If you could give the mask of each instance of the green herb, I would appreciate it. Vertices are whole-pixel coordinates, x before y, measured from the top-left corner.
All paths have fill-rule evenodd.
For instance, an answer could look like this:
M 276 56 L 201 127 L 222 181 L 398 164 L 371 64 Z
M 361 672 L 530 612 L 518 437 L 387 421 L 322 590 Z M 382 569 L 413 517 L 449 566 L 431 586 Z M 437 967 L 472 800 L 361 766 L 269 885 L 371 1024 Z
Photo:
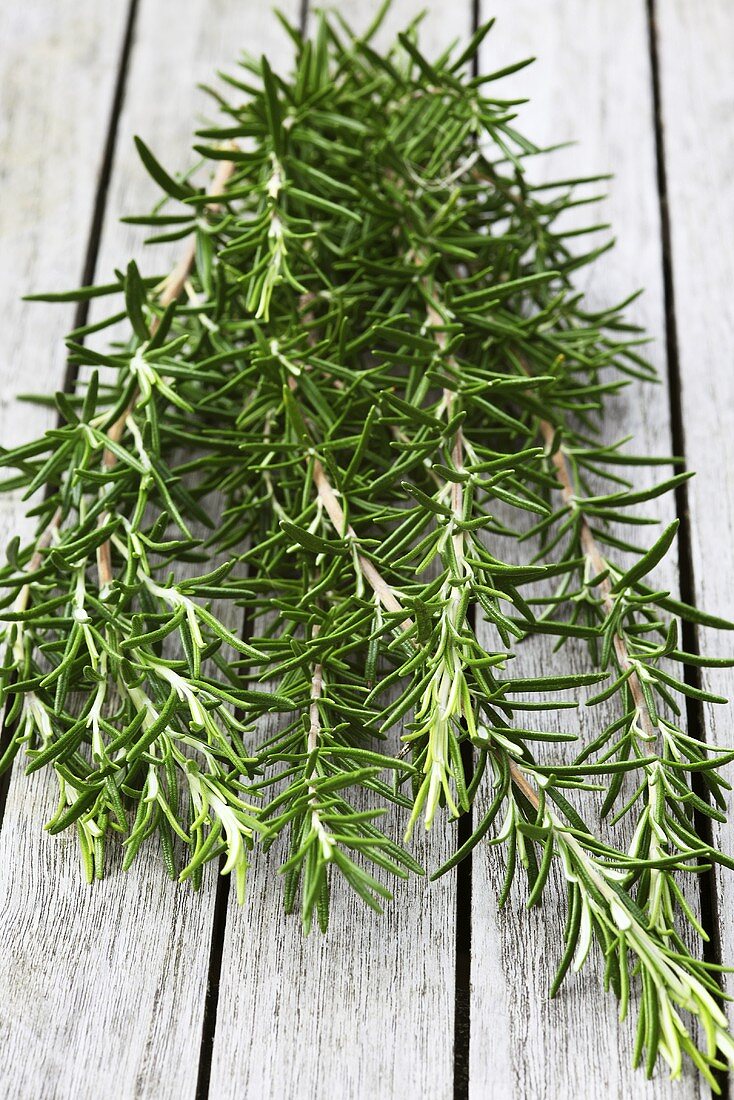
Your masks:
M 249 62 L 233 102 L 215 96 L 225 118 L 197 135 L 196 153 L 216 166 L 211 186 L 169 173 L 140 139 L 137 147 L 164 200 L 144 222 L 163 240 L 187 237 L 187 249 L 169 277 L 142 277 L 134 262 L 103 286 L 47 296 L 52 300 L 113 299 L 108 316 L 71 335 L 68 349 L 82 379 L 75 393 L 58 395 L 59 426 L 0 458 L 12 472 L 3 485 L 32 499 L 38 534 L 27 546 L 13 539 L 1 574 L 5 653 L 0 680 L 7 738 L 3 767 L 25 746 L 29 771 L 51 767 L 59 783 L 59 807 L 48 829 L 77 829 L 87 877 L 102 876 L 108 835 L 121 834 L 128 867 L 144 842 L 156 837 L 168 874 L 198 886 L 204 864 L 221 856 L 242 901 L 251 854 L 280 845 L 286 907 L 325 929 L 335 879 L 377 909 L 389 895 L 381 871 L 403 877 L 423 869 L 378 826 L 389 803 L 404 815 L 405 837 L 443 812 L 456 819 L 487 791 L 489 808 L 472 835 L 438 875 L 488 837 L 507 852 L 506 898 L 519 864 L 527 871 L 530 905 L 540 902 L 555 855 L 568 885 L 568 920 L 554 992 L 596 941 L 604 953 L 606 980 L 627 1010 L 631 980 L 642 985 L 635 1059 L 651 1073 L 659 1053 L 677 1076 L 686 1052 L 710 1081 L 734 1054 L 713 966 L 691 953 L 684 925 L 706 937 L 685 896 L 685 878 L 730 860 L 698 835 L 695 816 L 724 819 L 722 766 L 734 753 L 707 747 L 678 724 L 684 696 L 715 701 L 675 669 L 706 660 L 679 649 L 677 621 L 731 627 L 654 589 L 649 577 L 675 539 L 675 524 L 639 548 L 613 533 L 621 523 L 641 524 L 638 506 L 677 486 L 685 473 L 640 492 L 618 470 L 648 461 L 600 441 L 603 406 L 625 381 L 653 378 L 620 304 L 592 313 L 574 286 L 575 274 L 602 251 L 559 229 L 560 214 L 585 200 L 582 179 L 533 188 L 524 166 L 538 151 L 515 131 L 513 105 L 466 72 L 488 27 L 459 56 L 425 60 L 411 29 L 385 57 L 369 45 L 382 16 L 362 38 L 322 17 L 313 42 L 289 28 L 298 52 L 292 76 L 275 75 L 265 59 Z M 532 729 L 534 710 L 573 707 L 581 687 L 617 705 L 617 717 L 569 762 L 551 747 L 574 736 Z M 536 633 L 589 645 L 587 674 L 523 677 L 520 642 Z M 633 820 L 630 848 L 584 824 L 577 799 L 602 787 L 605 817 Z M 124 318 L 129 329 L 111 348 L 81 342 Z M 530 747 L 549 742 L 540 761 Z

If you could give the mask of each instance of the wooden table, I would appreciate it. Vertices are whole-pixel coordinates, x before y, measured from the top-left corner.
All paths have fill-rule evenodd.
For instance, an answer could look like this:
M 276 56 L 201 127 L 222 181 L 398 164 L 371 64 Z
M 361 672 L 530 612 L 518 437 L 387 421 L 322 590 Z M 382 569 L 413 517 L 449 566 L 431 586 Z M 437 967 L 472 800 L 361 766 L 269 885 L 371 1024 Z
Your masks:
M 82 884 L 75 839 L 43 834 L 53 803 L 52 784 L 16 766 L 6 786 L 0 845 L 2 944 L 0 959 L 0 1092 L 16 1100 L 162 1098 L 447 1098 L 686 1097 L 709 1093 L 691 1071 L 675 1086 L 661 1073 L 650 1083 L 629 1068 L 633 1022 L 618 1023 L 615 1001 L 600 989 L 598 960 L 551 1002 L 546 992 L 559 955 L 561 884 L 551 884 L 545 909 L 527 912 L 519 887 L 500 916 L 494 903 L 503 868 L 495 850 L 481 847 L 457 877 L 402 886 L 384 918 L 337 898 L 329 937 L 302 937 L 298 921 L 282 915 L 278 881 L 255 864 L 244 909 L 238 908 L 212 867 L 198 896 L 164 879 L 154 850 L 90 889 Z M 631 386 L 613 408 L 610 437 L 634 433 L 636 452 L 682 453 L 698 475 L 677 498 L 660 502 L 661 519 L 678 509 L 682 522 L 678 564 L 669 564 L 662 582 L 714 612 L 734 619 L 734 88 L 734 3 L 725 0 L 481 0 L 482 18 L 496 13 L 499 23 L 483 46 L 482 67 L 490 70 L 532 53 L 539 63 L 506 81 L 505 92 L 534 98 L 522 112 L 523 129 L 538 142 L 579 139 L 579 147 L 554 155 L 553 173 L 614 171 L 603 213 L 614 225 L 618 246 L 596 266 L 586 289 L 606 302 L 644 285 L 632 312 L 656 339 L 649 351 L 662 377 L 659 387 Z M 0 288 L 3 348 L 0 358 L 0 438 L 6 447 L 33 438 L 52 421 L 48 408 L 14 403 L 17 391 L 53 392 L 68 383 L 62 337 L 75 321 L 73 307 L 22 304 L 21 294 L 102 279 L 140 249 L 141 235 L 116 218 L 148 209 L 155 193 L 132 149 L 131 135 L 140 133 L 168 165 L 186 164 L 190 131 L 206 106 L 195 84 L 245 50 L 287 65 L 289 42 L 263 0 L 26 0 L 0 9 Z M 382 40 L 426 6 L 423 42 L 428 54 L 469 33 L 476 14 L 472 0 L 396 0 Z M 711 952 L 734 962 L 734 875 L 704 885 L 703 912 L 716 934 Z M 688 720 L 712 742 L 734 743 L 732 711 L 693 706 Z M 0 499 L 0 542 L 30 528 L 19 500 Z M 433 865 L 456 841 L 451 831 L 436 829 L 422 849 Z M 344 17 L 362 27 L 375 7 L 373 0 L 340 0 Z M 734 695 L 734 673 L 717 672 L 710 678 L 716 692 Z M 709 653 L 731 652 L 731 637 L 703 641 Z M 734 824 L 716 831 L 725 851 L 734 853 Z M 538 646 L 531 659 L 549 669 L 555 657 Z M 281 7 L 297 22 L 301 0 L 281 0 Z

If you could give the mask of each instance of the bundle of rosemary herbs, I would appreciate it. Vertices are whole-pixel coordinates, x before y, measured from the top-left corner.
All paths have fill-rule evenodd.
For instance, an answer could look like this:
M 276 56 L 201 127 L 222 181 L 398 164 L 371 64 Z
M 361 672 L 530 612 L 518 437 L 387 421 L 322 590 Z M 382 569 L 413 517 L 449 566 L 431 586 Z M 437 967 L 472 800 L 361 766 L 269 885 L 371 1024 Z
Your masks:
M 406 834 L 441 811 L 456 819 L 480 796 L 489 809 L 442 873 L 491 831 L 507 855 L 507 892 L 520 862 L 529 878 L 529 905 L 540 902 L 555 855 L 568 886 L 568 919 L 555 990 L 597 940 L 605 957 L 605 979 L 627 1009 L 631 974 L 642 987 L 635 1058 L 651 1071 L 659 1052 L 677 1075 L 685 1051 L 708 1078 L 734 1054 L 713 971 L 687 944 L 705 934 L 685 896 L 685 879 L 727 859 L 702 838 L 693 817 L 724 818 L 722 766 L 734 753 L 708 748 L 678 725 L 682 696 L 706 699 L 677 668 L 710 663 L 678 647 L 678 620 L 729 627 L 657 590 L 648 576 L 674 541 L 675 523 L 643 548 L 612 532 L 642 521 L 637 506 L 676 487 L 685 473 L 639 492 L 619 472 L 649 461 L 601 441 L 602 406 L 624 383 L 653 377 L 619 304 L 593 313 L 573 285 L 577 270 L 597 258 L 558 228 L 559 215 L 582 202 L 574 182 L 534 188 L 523 167 L 538 150 L 513 129 L 517 103 L 497 95 L 498 72 L 474 78 L 469 69 L 489 24 L 462 51 L 426 61 L 411 27 L 386 56 L 369 45 L 381 16 L 360 38 L 323 17 L 309 42 L 289 25 L 297 56 L 291 77 L 274 75 L 266 59 L 244 63 L 228 98 L 213 91 L 224 121 L 198 134 L 198 168 L 173 177 L 138 140 L 139 155 L 164 195 L 152 216 L 129 219 L 154 228 L 153 241 L 184 241 L 182 260 L 170 274 L 142 277 L 134 261 L 107 283 L 43 300 L 115 299 L 108 315 L 69 334 L 68 347 L 81 379 L 74 395 L 56 394 L 59 426 L 0 458 L 13 472 L 2 487 L 32 498 L 38 533 L 28 546 L 12 541 L 1 573 L 4 656 L 0 677 L 7 735 L 3 769 L 24 745 L 30 771 L 52 768 L 61 792 L 50 832 L 76 828 L 88 877 L 102 876 L 108 835 L 122 835 L 128 866 L 146 839 L 156 836 L 168 874 L 199 884 L 204 863 L 222 856 L 242 900 L 248 859 L 282 839 L 286 906 L 327 928 L 330 889 L 338 879 L 376 909 L 389 892 L 374 872 L 423 873 L 411 855 L 378 827 L 387 802 L 404 809 Z M 592 703 L 613 700 L 618 716 L 570 762 L 547 745 L 538 763 L 532 742 L 573 740 L 573 735 L 528 729 L 517 713 L 575 704 L 576 689 L 604 680 Z M 588 674 L 530 678 L 513 675 L 511 659 L 533 633 L 589 644 Z M 629 848 L 580 817 L 580 796 L 604 788 L 603 816 L 633 821 Z M 197 169 L 214 161 L 214 184 L 197 185 Z M 112 347 L 88 338 L 114 325 Z M 681 1012 L 699 1018 L 695 1034 Z M 402 729 L 402 751 L 388 738 Z

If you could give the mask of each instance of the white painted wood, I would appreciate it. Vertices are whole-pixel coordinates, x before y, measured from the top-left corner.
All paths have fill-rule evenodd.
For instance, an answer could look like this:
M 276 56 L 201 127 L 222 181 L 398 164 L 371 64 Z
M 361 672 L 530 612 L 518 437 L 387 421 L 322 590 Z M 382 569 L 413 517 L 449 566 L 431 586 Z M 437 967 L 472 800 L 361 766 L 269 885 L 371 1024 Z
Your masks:
M 734 303 L 731 296 L 734 279 L 734 74 L 730 65 L 734 40 L 734 7 L 725 0 L 712 0 L 701 6 L 683 0 L 663 0 L 656 5 L 667 182 L 671 226 L 673 275 L 681 382 L 681 394 L 687 463 L 698 474 L 688 485 L 695 594 L 698 605 L 734 621 L 734 602 L 732 532 L 734 528 L 734 438 L 731 431 L 734 414 Z M 726 963 L 734 962 L 734 875 L 725 869 L 717 875 L 722 956 Z M 734 745 L 734 719 L 731 704 L 704 707 L 706 739 L 721 746 Z M 734 700 L 734 670 L 703 670 L 703 687 Z M 733 634 L 700 631 L 701 652 L 730 657 L 734 651 Z M 729 856 L 734 855 L 734 828 L 731 823 L 715 829 L 715 838 Z M 734 983 L 729 975 L 724 982 L 731 995 Z M 729 1006 L 729 1020 L 734 1025 L 734 1013 Z
M 29 781 L 15 768 L 0 843 L 0 895 L 6 936 L 0 964 L 3 999 L 0 1028 L 3 1075 L 14 1098 L 33 1100 L 38 1096 L 96 1100 L 100 1095 L 177 1100 L 195 1095 L 212 928 L 215 872 L 211 868 L 199 896 L 166 880 L 155 844 L 147 848 L 125 876 L 113 864 L 108 879 L 89 888 L 82 882 L 75 838 L 44 836 L 41 824 L 51 816 L 54 798 L 49 778 L 38 775 Z M 134 151 L 131 134 L 139 132 L 169 166 L 186 166 L 197 115 L 209 106 L 194 84 L 229 62 L 242 47 L 272 51 L 286 38 L 267 8 L 254 13 L 235 0 L 186 0 L 171 8 L 154 0 L 141 0 L 97 271 L 99 279 L 140 251 L 142 233 L 115 223 L 120 214 L 146 212 L 157 195 Z M 25 197 L 26 178 L 18 171 L 16 203 L 47 211 L 37 235 L 26 240 L 28 280 L 34 286 L 74 285 L 79 279 L 80 260 L 71 265 L 63 252 L 85 238 L 97 161 L 104 143 L 105 96 L 115 71 L 115 53 L 107 39 L 119 21 L 87 4 L 78 24 L 65 9 L 56 19 L 53 5 L 36 3 L 37 17 L 57 43 L 58 60 L 49 80 L 35 88 L 29 75 L 23 84 L 34 93 L 13 133 L 12 155 L 23 164 L 25 138 L 34 136 L 33 169 L 28 178 L 42 181 L 41 198 Z M 50 345 L 70 322 L 53 314 L 55 327 L 22 336 L 24 364 L 48 358 Z M 9 63 L 31 74 L 45 71 L 42 48 L 31 70 L 19 35 Z M 25 385 L 50 391 L 58 386 L 59 357 L 56 377 L 34 375 Z M 47 222 L 53 246 L 48 263 L 33 251 L 43 243 Z M 41 107 L 52 115 L 35 133 L 31 115 Z M 177 254 L 173 248 L 154 262 L 158 271 Z M 95 130 L 89 125 L 89 103 L 102 117 Z M 4 392 L 18 384 L 17 376 L 3 375 Z M 28 421 L 20 434 L 25 438 L 39 429 Z M 35 317 L 51 314 L 51 308 L 35 306 Z M 62 199 L 55 204 L 53 188 L 58 179 Z M 14 207 L 6 192 L 2 215 Z M 65 172 L 76 182 L 73 189 L 65 181 Z
M 454 891 L 452 874 L 432 885 L 424 879 L 404 882 L 376 873 L 395 893 L 381 917 L 365 906 L 335 877 L 328 935 L 303 936 L 299 915 L 284 916 L 281 880 L 273 873 L 283 857 L 277 850 L 253 860 L 245 906 L 240 909 L 231 896 L 226 929 L 211 1080 L 211 1096 L 221 1100 L 243 1096 L 264 1100 L 296 1095 L 303 1098 L 425 1097 L 431 1100 L 451 1096 L 453 1069 L 454 937 Z M 437 824 L 429 837 L 417 832 L 411 851 L 424 866 L 437 866 L 452 850 L 452 831 Z M 398 840 L 406 823 L 404 813 L 392 817 L 389 832 Z
M 4 350 L 0 363 L 0 441 L 11 447 L 39 435 L 53 420 L 53 413 L 41 407 L 15 403 L 19 390 L 50 393 L 62 386 L 65 363 L 63 335 L 72 325 L 74 306 L 36 306 L 19 300 L 23 293 L 76 285 L 82 274 L 125 27 L 127 3 L 105 12 L 94 0 L 31 0 L 21 5 L 4 5 L 0 11 L 0 166 L 2 181 L 0 212 L 0 307 Z M 49 906 L 55 890 L 62 897 L 65 883 L 54 881 L 58 869 L 48 846 L 39 852 L 38 839 L 50 808 L 40 782 L 23 783 L 23 793 L 9 817 L 0 845 L 0 910 L 6 933 L 0 966 L 3 995 L 0 1030 L 4 1088 L 18 1097 L 56 1096 L 68 1050 L 66 1038 L 70 1033 L 63 1004 L 54 1030 L 47 1002 L 56 981 L 55 956 L 76 950 L 82 984 L 89 945 L 94 943 L 94 928 L 80 923 L 68 942 L 74 918 L 84 917 L 82 890 L 75 905 Z M 14 533 L 30 537 L 35 523 L 23 518 L 27 506 L 11 495 L 0 497 L 0 542 L 4 547 Z
M 282 911 L 282 887 L 273 873 L 277 852 L 267 868 L 260 859 L 252 867 L 248 900 L 242 910 L 231 900 L 226 928 L 210 1094 L 220 1100 L 244 1096 L 267 1100 L 296 1095 L 306 1100 L 329 1096 L 347 1100 L 397 1096 L 442 1100 L 453 1093 L 455 894 L 453 873 L 431 885 L 424 881 L 390 883 L 396 895 L 381 918 L 348 896 L 338 883 L 335 887 L 329 934 L 303 937 L 298 916 L 286 917 Z M 384 47 L 423 6 L 430 10 L 423 26 L 422 47 L 429 57 L 442 52 L 453 39 L 469 32 L 472 6 L 465 0 L 447 17 L 444 4 L 396 0 L 378 41 Z M 425 866 L 435 867 L 453 851 L 454 832 L 437 824 L 428 838 L 416 833 L 415 853 Z M 364 5 L 352 0 L 339 5 L 340 14 L 357 29 L 366 25 L 371 14 Z M 396 839 L 405 824 L 394 824 Z
M 0 1054 L 9 1094 L 19 1097 L 190 1097 L 194 1095 L 213 913 L 212 874 L 198 899 L 162 879 L 157 853 L 149 851 L 132 871 L 85 889 L 73 840 L 40 833 L 54 801 L 42 775 L 26 780 L 16 769 L 0 841 L 0 907 L 5 935 L 0 961 Z M 283 917 L 278 882 L 256 865 L 245 909 L 229 910 L 210 1097 L 449 1097 L 452 1092 L 455 892 L 453 878 L 396 887 L 396 899 L 381 919 L 336 892 L 330 935 L 302 938 L 298 918 Z M 21 292 L 75 284 L 80 273 L 123 28 L 125 6 L 80 0 L 28 0 L 0 9 L 0 163 L 2 173 L 0 298 L 8 352 L 0 364 L 0 438 L 5 446 L 33 436 L 49 421 L 47 411 L 10 404 L 17 389 L 53 391 L 63 375 L 62 333 L 71 325 L 71 308 L 20 305 Z M 663 99 L 684 413 L 689 462 L 699 473 L 690 490 L 697 596 L 703 606 L 734 619 L 729 532 L 734 528 L 734 457 L 730 426 L 734 402 L 731 284 L 734 276 L 734 89 L 729 58 L 734 38 L 734 12 L 727 0 L 658 0 Z M 589 291 L 601 301 L 620 296 L 637 282 L 648 288 L 635 313 L 659 340 L 651 358 L 663 367 L 662 295 L 647 36 L 643 0 L 585 3 L 581 0 L 494 0 L 498 23 L 484 50 L 483 69 L 495 68 L 525 53 L 538 53 L 538 65 L 503 86 L 536 99 L 523 110 L 523 129 L 538 140 L 579 137 L 581 148 L 554 156 L 557 172 L 615 170 L 608 208 L 620 243 L 593 274 Z M 706 1095 L 690 1074 L 673 1089 L 662 1076 L 651 1084 L 629 1070 L 632 1028 L 616 1022 L 614 1000 L 600 992 L 596 973 L 570 979 L 559 999 L 549 1003 L 546 992 L 559 954 L 561 899 L 529 914 L 517 889 L 503 914 L 497 915 L 498 853 L 481 848 L 474 858 L 471 1096 L 558 1099 L 604 1091 L 605 1098 Z M 279 58 L 286 42 L 266 8 L 227 0 L 182 0 L 172 9 L 158 0 L 142 0 L 108 206 L 110 216 L 145 209 L 155 192 L 131 150 L 130 135 L 138 131 L 171 167 L 184 162 L 192 119 L 206 105 L 193 86 L 241 48 Z M 618 405 L 616 434 L 635 433 L 637 450 L 670 451 L 665 387 L 641 395 L 636 385 Z M 469 0 L 447 9 L 434 0 L 423 30 L 429 56 L 469 29 Z M 99 278 L 139 249 L 140 233 L 107 222 L 98 268 Z M 734 960 L 732 877 L 720 880 L 724 956 Z M 429 866 L 447 856 L 453 837 L 440 831 L 416 845 Z M 734 743 L 730 711 L 706 712 L 708 732 L 721 743 Z M 20 527 L 22 510 L 0 500 L 0 542 Z M 396 0 L 385 31 L 391 33 L 424 4 Z M 528 647 L 527 669 L 553 667 L 545 646 Z M 339 10 L 359 27 L 369 18 L 364 5 L 348 0 Z M 734 674 L 717 671 L 704 680 L 734 697 Z M 731 652 L 730 637 L 704 639 L 708 652 Z M 581 713 L 580 735 L 596 727 L 600 712 Z M 734 834 L 727 828 L 720 841 L 734 853 Z
M 37 406 L 17 404 L 17 392 L 51 393 L 62 385 L 65 365 L 64 333 L 72 326 L 74 306 L 46 306 L 20 301 L 23 294 L 77 285 L 81 278 L 124 30 L 127 4 L 116 4 L 114 10 L 104 14 L 93 0 L 29 0 L 21 5 L 3 5 L 0 11 L 0 248 L 3 260 L 0 272 L 0 296 L 3 351 L 0 360 L 0 442 L 8 448 L 32 438 L 54 420 L 54 413 Z M 10 534 L 20 530 L 25 507 L 5 493 L 0 500 L 0 536 L 4 546 Z M 33 523 L 22 528 L 30 533 Z
M 600 208 L 585 208 L 573 219 L 582 224 L 611 219 L 618 241 L 617 248 L 581 275 L 580 283 L 598 305 L 619 300 L 639 284 L 647 291 L 631 312 L 658 341 L 648 352 L 664 376 L 664 329 L 659 214 L 656 188 L 652 102 L 645 5 L 641 0 L 621 0 L 614 4 L 590 4 L 575 0 L 543 4 L 496 0 L 490 11 L 498 20 L 483 49 L 481 70 L 490 72 L 525 56 L 538 56 L 538 63 L 496 86 L 498 95 L 532 96 L 532 103 L 522 108 L 517 127 L 541 145 L 576 139 L 580 145 L 538 160 L 528 171 L 546 179 L 615 171 L 608 198 Z M 470 1096 L 477 1100 L 536 1097 L 563 1100 L 568 1096 L 643 1097 L 701 1096 L 696 1076 L 688 1069 L 682 1082 L 672 1085 L 662 1071 L 652 1083 L 630 1067 L 635 1015 L 620 1025 L 615 999 L 602 990 L 599 957 L 579 976 L 570 975 L 554 1002 L 547 996 L 562 950 L 566 902 L 558 868 L 548 886 L 543 909 L 526 910 L 527 889 L 520 873 L 505 909 L 498 915 L 495 900 L 505 874 L 498 851 L 479 846 L 473 864 Z M 671 453 L 666 386 L 644 387 L 636 382 L 610 408 L 605 433 L 610 440 L 632 433 L 634 452 Z M 512 671 L 519 676 L 590 670 L 590 661 L 582 647 L 566 647 L 556 656 L 543 638 L 525 643 Z M 609 719 L 609 709 L 580 710 L 527 716 L 541 728 L 576 731 L 582 743 L 592 739 Z M 662 585 L 676 587 L 678 571 L 673 557 L 658 572 Z M 659 480 L 663 471 L 634 471 L 638 482 Z M 672 519 L 673 501 L 659 501 L 660 518 Z M 557 759 L 559 746 L 547 750 Z M 614 835 L 624 843 L 624 829 Z

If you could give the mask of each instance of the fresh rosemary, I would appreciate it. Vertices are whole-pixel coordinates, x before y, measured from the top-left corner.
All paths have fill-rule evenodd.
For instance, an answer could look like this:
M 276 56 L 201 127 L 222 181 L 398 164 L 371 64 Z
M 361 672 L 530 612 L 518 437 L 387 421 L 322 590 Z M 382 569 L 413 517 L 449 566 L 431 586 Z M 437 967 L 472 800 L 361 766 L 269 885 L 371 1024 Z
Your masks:
M 441 810 L 456 819 L 487 791 L 488 811 L 440 875 L 488 836 L 507 853 L 506 897 L 520 862 L 528 876 L 530 906 L 540 902 L 555 855 L 568 885 L 568 918 L 555 990 L 597 943 L 624 1016 L 632 979 L 641 985 L 635 1058 L 651 1073 L 659 1053 L 676 1076 L 687 1053 L 711 1083 L 734 1055 L 714 971 L 688 944 L 706 935 L 686 898 L 685 879 L 730 860 L 700 837 L 694 815 L 725 820 L 723 766 L 734 752 L 706 746 L 679 725 L 684 697 L 720 702 L 689 684 L 680 666 L 724 664 L 680 650 L 677 623 L 732 627 L 659 591 L 649 576 L 674 541 L 675 523 L 642 547 L 619 534 L 620 526 L 647 524 L 638 507 L 683 482 L 684 472 L 640 492 L 624 476 L 625 468 L 657 462 L 601 441 L 603 405 L 624 385 L 654 377 L 620 304 L 592 312 L 573 280 L 606 246 L 577 251 L 584 232 L 558 229 L 559 215 L 589 201 L 582 179 L 535 187 L 524 166 L 539 151 L 513 128 L 518 101 L 498 97 L 495 81 L 525 64 L 475 78 L 467 70 L 491 24 L 482 27 L 464 50 L 426 61 L 411 26 L 387 55 L 369 45 L 385 9 L 366 34 L 355 37 L 339 18 L 321 18 L 312 41 L 287 26 L 297 53 L 292 76 L 276 76 L 265 59 L 244 62 L 225 95 L 212 91 L 224 120 L 199 133 L 195 170 L 174 178 L 138 140 L 139 155 L 164 196 L 152 215 L 128 220 L 153 227 L 152 241 L 185 240 L 184 256 L 171 274 L 143 277 L 133 261 L 108 284 L 40 298 L 59 301 L 120 298 L 107 315 L 69 334 L 68 347 L 81 379 L 74 394 L 56 394 L 59 424 L 41 438 L 0 455 L 11 472 L 2 487 L 28 498 L 38 531 L 29 545 L 13 539 L 2 571 L 4 769 L 24 745 L 28 772 L 50 767 L 58 780 L 59 804 L 48 831 L 77 830 L 87 878 L 102 876 L 108 836 L 121 834 L 128 867 L 145 841 L 156 836 L 169 875 L 199 885 L 204 864 L 222 856 L 243 900 L 248 859 L 282 840 L 286 907 L 326 930 L 332 881 L 338 877 L 376 910 L 389 893 L 377 871 L 404 877 L 423 868 L 378 826 L 388 803 L 404 810 L 406 843 L 420 821 L 428 828 Z M 613 700 L 618 716 L 570 760 L 552 746 L 575 736 L 532 729 L 533 710 L 575 706 L 579 688 L 600 683 L 588 705 Z M 513 674 L 511 660 L 534 633 L 589 644 L 589 673 L 528 678 Z M 604 830 L 586 825 L 579 798 L 602 788 Z M 124 336 L 100 347 L 95 335 L 122 323 Z M 632 844 L 615 841 L 615 822 L 632 821 Z M 207 162 L 216 165 L 211 186 L 194 182 Z M 549 741 L 540 762 L 530 746 Z M 389 737 L 402 728 L 401 751 Z

